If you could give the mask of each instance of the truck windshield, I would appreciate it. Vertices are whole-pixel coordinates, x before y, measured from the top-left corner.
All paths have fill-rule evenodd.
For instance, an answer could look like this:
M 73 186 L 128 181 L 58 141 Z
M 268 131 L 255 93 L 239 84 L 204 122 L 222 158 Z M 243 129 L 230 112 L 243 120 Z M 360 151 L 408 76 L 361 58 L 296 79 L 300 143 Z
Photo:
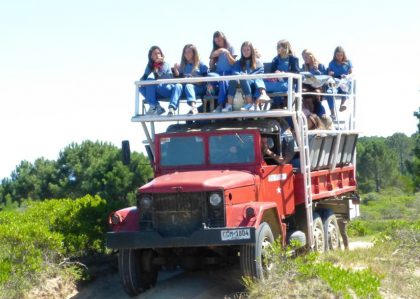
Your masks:
M 180 136 L 176 137 L 166 137 L 160 139 L 160 150 L 161 166 L 171 166 L 194 165 L 201 165 L 205 163 L 204 141 L 202 137 L 196 136 Z
M 210 164 L 218 164 L 241 163 L 250 163 L 255 161 L 254 138 L 253 134 L 242 134 L 234 133 L 234 134 L 210 136 L 209 141 L 209 151 Z

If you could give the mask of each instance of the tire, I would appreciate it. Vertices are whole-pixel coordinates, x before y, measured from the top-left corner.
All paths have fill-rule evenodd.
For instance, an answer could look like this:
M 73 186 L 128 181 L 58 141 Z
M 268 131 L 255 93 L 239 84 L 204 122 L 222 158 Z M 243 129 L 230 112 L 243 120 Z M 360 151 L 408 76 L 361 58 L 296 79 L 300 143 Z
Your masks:
M 156 285 L 158 270 L 151 264 L 155 254 L 152 250 L 126 249 L 120 249 L 119 253 L 118 262 L 120 276 L 125 292 L 130 296 L 136 296 L 139 294 Z
M 240 250 L 240 265 L 243 276 L 252 277 L 256 279 L 263 280 L 267 277 L 267 272 L 270 268 L 265 259 L 267 253 L 267 249 L 274 241 L 274 237 L 271 229 L 269 225 L 264 221 L 259 227 L 256 232 L 256 240 L 255 244 L 247 245 L 241 245 Z
M 340 235 L 337 219 L 334 213 L 330 210 L 326 210 L 326 211 L 323 218 L 324 228 L 324 237 L 326 241 L 325 244 L 325 251 L 334 250 L 338 250 L 341 248 Z
M 325 250 L 325 240 L 324 225 L 320 216 L 318 213 L 314 213 L 313 216 L 313 229 L 314 247 L 314 251 L 316 252 L 323 253 Z

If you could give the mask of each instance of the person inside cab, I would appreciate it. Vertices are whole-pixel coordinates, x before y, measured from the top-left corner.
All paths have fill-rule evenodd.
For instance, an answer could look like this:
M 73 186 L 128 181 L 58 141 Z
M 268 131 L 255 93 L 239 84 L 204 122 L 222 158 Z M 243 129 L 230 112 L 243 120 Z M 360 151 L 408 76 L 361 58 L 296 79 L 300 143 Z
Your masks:
M 265 136 L 261 136 L 261 150 L 264 161 L 267 162 L 275 161 L 278 164 L 284 164 L 284 158 L 280 155 L 278 155 L 271 150 L 274 146 L 274 142 L 273 139 Z M 269 164 L 271 163 L 266 163 Z

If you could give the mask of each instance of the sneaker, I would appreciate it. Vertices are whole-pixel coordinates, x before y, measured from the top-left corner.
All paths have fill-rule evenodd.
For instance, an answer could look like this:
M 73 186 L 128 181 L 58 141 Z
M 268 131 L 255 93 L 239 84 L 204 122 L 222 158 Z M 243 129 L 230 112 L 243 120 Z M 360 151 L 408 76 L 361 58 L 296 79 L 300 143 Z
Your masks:
M 156 106 L 152 105 L 150 105 L 148 111 L 147 109 L 146 115 L 155 115 L 157 111 L 156 110 Z
M 167 116 L 173 116 L 174 115 L 175 111 L 173 107 L 169 107 Z
M 231 104 L 227 104 L 226 103 L 225 108 L 222 109 L 222 112 L 229 112 L 233 111 L 233 106 Z
M 160 115 L 164 113 L 165 113 L 165 109 L 159 105 L 157 105 L 156 109 L 156 113 L 154 114 L 159 115 Z
M 252 111 L 250 112 L 254 111 L 258 111 L 259 109 L 260 108 L 256 105 L 254 104 L 253 103 L 249 109 L 249 111 Z
M 188 115 L 194 115 L 198 114 L 198 109 L 196 107 L 192 107 L 190 111 L 189 110 Z
M 218 113 L 222 112 L 223 108 L 221 105 L 219 105 L 216 107 L 217 108 L 213 110 L 214 113 Z
M 250 108 L 254 105 L 252 103 L 248 103 L 246 104 L 242 107 L 241 108 L 240 110 L 242 111 L 246 111 L 250 110 Z
M 346 104 L 344 103 L 340 105 L 339 111 L 342 112 L 346 110 L 347 108 Z

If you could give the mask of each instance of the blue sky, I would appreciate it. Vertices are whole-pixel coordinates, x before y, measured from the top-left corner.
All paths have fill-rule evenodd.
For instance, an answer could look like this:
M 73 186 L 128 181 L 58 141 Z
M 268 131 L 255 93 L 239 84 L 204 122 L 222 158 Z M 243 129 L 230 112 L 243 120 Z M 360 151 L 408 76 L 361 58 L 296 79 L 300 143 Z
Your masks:
M 420 41 L 420 1 L 265 1 L 227 1 L 223 0 L 201 1 L 78 1 L 17 1 L 0 1 L 0 138 L 0 178 L 8 176 L 21 160 L 33 161 L 39 157 L 56 159 L 60 150 L 72 142 L 81 142 L 86 139 L 108 141 L 120 146 L 120 140 L 129 139 L 133 149 L 141 151 L 144 137 L 140 125 L 129 122 L 134 110 L 134 83 L 144 71 L 149 47 L 156 44 L 161 47 L 169 63 L 179 62 L 183 46 L 187 43 L 194 43 L 206 64 L 211 50 L 213 31 L 222 30 L 234 46 L 238 49 L 243 41 L 251 40 L 261 53 L 264 61 L 270 61 L 276 55 L 276 41 L 285 38 L 290 41 L 298 57 L 304 48 L 310 48 L 322 62 L 327 65 L 337 45 L 342 45 L 353 63 L 358 80 L 358 95 L 357 102 L 358 128 L 365 135 L 388 136 L 395 132 L 415 133 L 416 121 L 412 115 L 420 105 Z

